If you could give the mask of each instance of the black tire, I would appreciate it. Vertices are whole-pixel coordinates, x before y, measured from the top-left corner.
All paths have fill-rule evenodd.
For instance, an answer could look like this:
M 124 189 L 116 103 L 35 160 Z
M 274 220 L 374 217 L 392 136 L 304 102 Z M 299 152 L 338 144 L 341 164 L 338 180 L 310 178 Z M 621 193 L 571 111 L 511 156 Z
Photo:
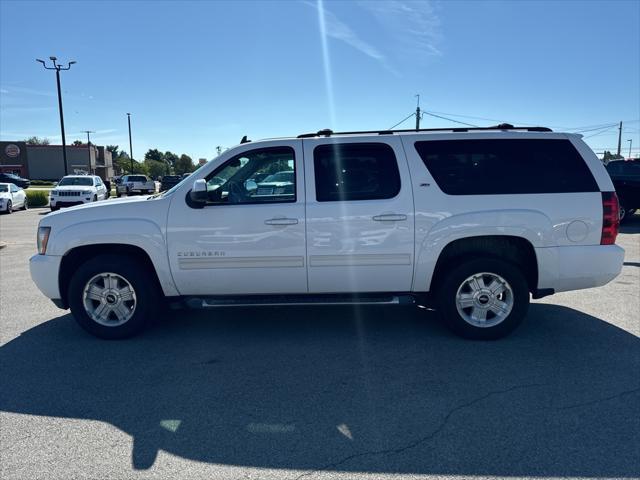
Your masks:
M 524 275 L 516 265 L 502 260 L 490 258 L 480 258 L 466 261 L 453 267 L 443 278 L 440 285 L 436 287 L 436 305 L 438 313 L 449 329 L 455 333 L 465 338 L 479 340 L 492 340 L 501 338 L 512 332 L 523 320 L 527 313 L 529 305 L 529 289 Z M 514 301 L 509 314 L 501 321 L 495 325 L 491 325 L 491 319 L 487 319 L 489 326 L 477 326 L 464 319 L 458 311 L 456 299 L 458 291 L 469 277 L 485 272 L 499 276 L 507 282 L 510 288 L 504 295 L 510 295 Z M 470 311 L 462 309 L 463 313 Z
M 98 199 L 97 195 L 94 195 L 92 200 L 93 202 L 97 202 L 98 200 Z
M 52 207 L 54 206 L 50 207 L 50 210 L 53 212 L 57 211 L 59 208 L 60 207 Z
M 162 301 L 162 297 L 156 282 L 149 281 L 150 274 L 147 267 L 133 256 L 108 254 L 104 254 L 95 257 L 82 264 L 73 275 L 69 286 L 68 301 L 72 314 L 81 327 L 90 333 L 100 338 L 107 339 L 121 339 L 133 336 L 141 332 L 158 314 Z M 114 273 L 129 282 L 135 293 L 136 301 L 132 316 L 123 324 L 116 326 L 105 326 L 92 319 L 85 308 L 83 296 L 85 287 L 90 280 L 101 273 Z
M 28 210 L 28 199 L 29 198 L 25 197 L 22 209 L 23 210 L 25 211 Z
M 118 191 L 116 191 L 116 197 L 119 198 L 121 197 L 121 193 Z
M 7 203 L 6 212 L 7 214 L 11 214 L 13 211 L 12 206 L 12 202 L 9 200 Z

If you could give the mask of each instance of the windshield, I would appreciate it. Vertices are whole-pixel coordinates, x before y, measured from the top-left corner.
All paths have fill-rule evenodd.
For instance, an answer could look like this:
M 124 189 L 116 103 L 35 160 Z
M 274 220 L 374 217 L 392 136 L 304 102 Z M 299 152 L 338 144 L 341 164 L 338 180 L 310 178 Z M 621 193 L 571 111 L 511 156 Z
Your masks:
M 93 186 L 93 179 L 89 177 L 66 177 L 61 179 L 57 186 Z
M 0 193 L 7 192 L 9 191 L 8 186 L 9 185 L 0 185 Z

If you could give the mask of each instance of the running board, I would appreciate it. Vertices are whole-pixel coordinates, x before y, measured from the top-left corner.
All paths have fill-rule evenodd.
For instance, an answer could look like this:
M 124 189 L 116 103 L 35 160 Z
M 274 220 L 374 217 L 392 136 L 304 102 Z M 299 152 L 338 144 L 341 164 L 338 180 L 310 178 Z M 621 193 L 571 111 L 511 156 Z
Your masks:
M 281 295 L 261 296 L 240 296 L 192 297 L 185 299 L 185 303 L 189 308 L 200 309 L 223 307 L 272 306 L 283 306 L 287 305 L 306 306 L 314 305 L 319 306 L 364 305 L 398 305 L 415 304 L 414 296 L 408 294 L 380 295 L 370 294 L 372 295 L 295 295 L 285 296 Z

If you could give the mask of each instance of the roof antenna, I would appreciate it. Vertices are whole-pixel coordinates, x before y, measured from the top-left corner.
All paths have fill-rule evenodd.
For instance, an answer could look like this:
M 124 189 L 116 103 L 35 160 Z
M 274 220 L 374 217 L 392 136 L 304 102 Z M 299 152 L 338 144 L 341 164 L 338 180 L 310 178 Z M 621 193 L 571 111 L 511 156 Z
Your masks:
M 240 142 L 240 144 L 243 144 L 251 142 L 250 139 L 249 141 L 246 134 L 245 136 L 243 136 Z

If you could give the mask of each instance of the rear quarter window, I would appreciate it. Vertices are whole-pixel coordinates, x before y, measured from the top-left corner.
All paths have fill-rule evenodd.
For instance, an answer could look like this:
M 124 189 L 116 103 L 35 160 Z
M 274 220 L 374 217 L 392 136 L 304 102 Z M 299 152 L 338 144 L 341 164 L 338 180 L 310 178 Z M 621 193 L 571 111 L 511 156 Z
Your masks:
M 568 139 L 476 139 L 472 140 L 418 141 L 414 143 L 416 150 L 441 190 L 450 195 L 532 194 L 541 193 L 596 192 L 599 188 L 584 160 Z

